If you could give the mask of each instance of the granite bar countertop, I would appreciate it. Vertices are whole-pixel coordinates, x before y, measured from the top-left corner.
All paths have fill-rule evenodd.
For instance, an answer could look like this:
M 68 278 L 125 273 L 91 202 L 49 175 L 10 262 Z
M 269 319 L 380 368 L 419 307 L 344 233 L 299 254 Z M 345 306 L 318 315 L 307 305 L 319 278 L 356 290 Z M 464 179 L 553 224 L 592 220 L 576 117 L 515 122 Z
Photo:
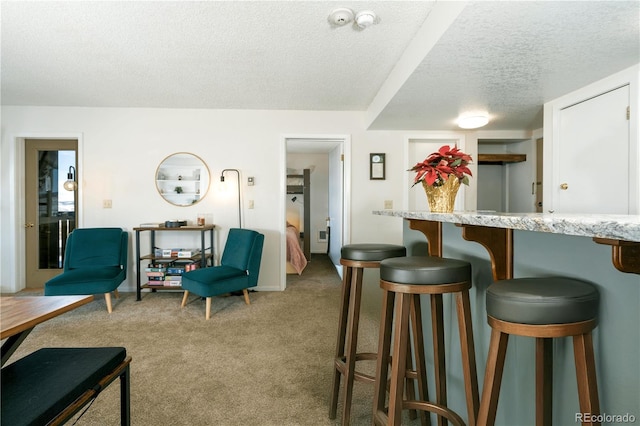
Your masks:
M 416 219 L 451 223 L 541 232 L 622 240 L 640 242 L 640 215 L 579 214 L 537 213 L 503 213 L 491 211 L 456 211 L 452 213 L 433 213 L 426 211 L 374 210 L 373 215 L 398 217 L 406 219 Z

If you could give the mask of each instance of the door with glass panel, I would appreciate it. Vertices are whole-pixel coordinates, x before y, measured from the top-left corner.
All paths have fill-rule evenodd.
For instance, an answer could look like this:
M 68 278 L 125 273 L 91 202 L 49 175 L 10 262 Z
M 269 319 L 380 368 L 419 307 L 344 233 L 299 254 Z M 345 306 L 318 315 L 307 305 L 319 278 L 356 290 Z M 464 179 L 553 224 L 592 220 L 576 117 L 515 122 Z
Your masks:
M 77 226 L 77 140 L 58 140 L 26 139 L 25 144 L 25 244 L 26 284 L 27 288 L 42 288 L 46 281 L 62 272 L 67 235 Z

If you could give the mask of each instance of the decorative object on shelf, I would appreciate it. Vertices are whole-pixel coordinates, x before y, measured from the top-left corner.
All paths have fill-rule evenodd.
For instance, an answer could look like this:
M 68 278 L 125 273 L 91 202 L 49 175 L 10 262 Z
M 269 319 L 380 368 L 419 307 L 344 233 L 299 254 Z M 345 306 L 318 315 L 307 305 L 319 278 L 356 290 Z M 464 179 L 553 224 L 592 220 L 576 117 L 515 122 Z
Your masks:
M 472 160 L 471 156 L 461 151 L 457 148 L 444 145 L 436 152 L 432 153 L 422 162 L 416 164 L 408 171 L 415 171 L 416 175 L 412 187 L 421 182 L 426 192 L 431 212 L 448 213 L 453 212 L 454 203 L 456 195 L 461 183 L 469 185 L 469 177 L 473 175 L 467 166 Z
M 77 188 L 77 183 L 75 179 L 76 170 L 74 166 L 69 166 L 69 170 L 67 176 L 68 178 L 63 185 L 64 189 L 68 191 L 75 191 Z
M 209 188 L 210 180 L 210 174 L 207 166 L 202 159 L 193 154 L 184 152 L 178 152 L 167 157 L 161 162 L 156 171 L 156 186 L 160 195 L 169 203 L 179 206 L 189 206 L 197 203 L 205 197 Z
M 385 153 L 370 153 L 370 180 L 385 180 Z
M 239 228 L 242 228 L 241 204 L 241 198 L 240 175 L 240 171 L 236 169 L 223 169 L 221 173 L 220 180 L 220 182 L 224 184 L 225 180 L 225 175 L 224 177 L 225 172 L 235 172 L 237 175 L 237 184 L 238 212 Z
M 167 220 L 169 221 L 165 221 L 165 227 L 168 228 L 177 228 L 188 225 L 186 220 Z

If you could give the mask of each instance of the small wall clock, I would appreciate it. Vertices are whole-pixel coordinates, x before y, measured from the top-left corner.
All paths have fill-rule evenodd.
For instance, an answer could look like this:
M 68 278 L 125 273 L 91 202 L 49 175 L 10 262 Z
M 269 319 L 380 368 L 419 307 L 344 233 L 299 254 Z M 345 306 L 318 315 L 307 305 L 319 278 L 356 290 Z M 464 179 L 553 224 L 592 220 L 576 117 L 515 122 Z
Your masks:
M 385 180 L 385 153 L 370 153 L 370 180 Z

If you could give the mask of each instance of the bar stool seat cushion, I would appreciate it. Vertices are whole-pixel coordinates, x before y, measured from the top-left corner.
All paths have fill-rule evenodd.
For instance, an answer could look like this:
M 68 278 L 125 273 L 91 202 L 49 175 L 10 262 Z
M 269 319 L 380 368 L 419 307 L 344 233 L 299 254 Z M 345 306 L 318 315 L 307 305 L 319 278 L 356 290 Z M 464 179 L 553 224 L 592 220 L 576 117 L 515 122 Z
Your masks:
M 383 260 L 380 265 L 380 276 L 381 280 L 397 283 L 416 285 L 434 285 L 471 281 L 471 263 L 462 260 L 427 256 L 410 256 L 408 257 L 398 257 Z
M 534 278 L 523 278 L 499 281 L 492 284 L 487 288 L 486 297 L 486 309 L 488 315 L 500 320 L 516 323 L 537 325 L 544 324 L 562 324 L 580 322 L 595 319 L 598 313 L 599 295 L 597 288 L 588 282 L 562 277 L 538 277 Z
M 387 258 L 405 256 L 406 254 L 406 247 L 399 245 L 372 243 L 361 243 L 359 244 L 354 244 L 346 245 L 341 248 L 341 258 L 356 261 L 380 261 Z
M 100 347 L 98 348 L 43 348 L 3 368 L 1 375 L 1 405 L 2 423 L 16 425 L 46 424 L 86 391 L 96 387 L 101 380 L 115 369 L 126 358 L 126 349 L 122 347 Z

